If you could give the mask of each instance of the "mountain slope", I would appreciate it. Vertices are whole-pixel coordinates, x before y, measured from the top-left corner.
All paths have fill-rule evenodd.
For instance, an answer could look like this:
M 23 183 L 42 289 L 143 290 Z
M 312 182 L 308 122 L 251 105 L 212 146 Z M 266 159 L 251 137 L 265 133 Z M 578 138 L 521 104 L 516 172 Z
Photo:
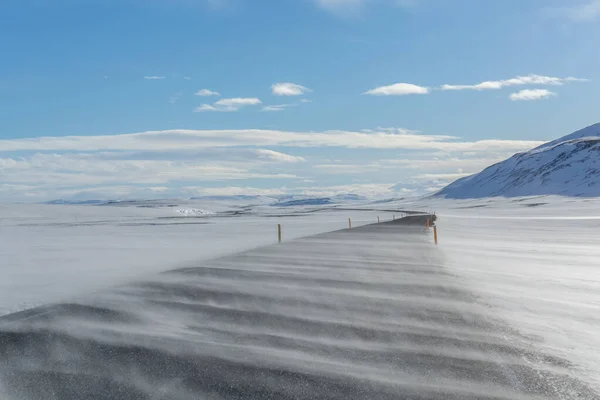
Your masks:
M 458 180 L 442 189 L 436 196 L 461 199 L 501 196 L 512 197 L 537 195 L 600 196 L 600 123 L 545 144 L 527 152 L 519 153 L 504 161 L 491 166 L 479 173 Z

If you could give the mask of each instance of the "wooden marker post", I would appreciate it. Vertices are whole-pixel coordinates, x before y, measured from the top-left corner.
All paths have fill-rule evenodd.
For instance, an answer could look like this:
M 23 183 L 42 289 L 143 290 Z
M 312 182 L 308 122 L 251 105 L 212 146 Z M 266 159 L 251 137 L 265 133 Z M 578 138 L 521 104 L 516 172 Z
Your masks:
M 430 221 L 428 218 L 426 221 L 426 228 L 429 228 L 430 226 Z
M 353 229 L 352 228 L 351 218 L 348 218 L 349 229 Z
M 378 215 L 378 223 L 380 223 L 380 217 Z
M 393 215 L 393 220 L 395 220 L 395 215 Z
M 282 241 L 282 237 L 281 224 L 278 224 L 278 242 L 281 243 Z
M 434 225 L 433 230 L 434 228 L 434 241 L 437 246 L 438 243 L 437 228 L 438 227 Z

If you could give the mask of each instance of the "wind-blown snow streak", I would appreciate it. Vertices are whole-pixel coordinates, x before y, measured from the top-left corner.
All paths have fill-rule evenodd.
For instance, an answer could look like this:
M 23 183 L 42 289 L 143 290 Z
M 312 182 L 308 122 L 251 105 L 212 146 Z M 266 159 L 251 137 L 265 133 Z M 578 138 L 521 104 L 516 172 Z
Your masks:
M 166 273 L 141 283 L 128 285 L 78 302 L 47 307 L 3 318 L 0 324 L 0 386 L 17 400 L 45 398 L 68 399 L 404 399 L 595 399 L 600 397 L 576 379 L 569 362 L 538 351 L 535 342 L 494 317 L 495 310 L 468 291 L 462 279 L 449 273 L 424 227 L 423 217 L 413 217 L 414 226 L 405 220 L 331 233 L 254 250 Z

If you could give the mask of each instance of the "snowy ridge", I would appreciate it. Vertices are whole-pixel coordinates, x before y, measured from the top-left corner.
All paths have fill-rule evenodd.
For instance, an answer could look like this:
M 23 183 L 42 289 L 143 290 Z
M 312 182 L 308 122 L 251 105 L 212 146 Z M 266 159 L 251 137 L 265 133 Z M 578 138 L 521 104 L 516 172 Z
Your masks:
M 600 123 L 548 143 L 527 152 L 519 153 L 504 161 L 491 166 L 479 173 L 458 180 L 441 190 L 436 195 L 455 199 L 491 197 L 499 196 L 512 197 L 540 195 L 555 195 L 593 197 L 600 196 Z
M 585 138 L 590 137 L 600 137 L 600 122 L 595 124 L 587 127 L 577 131 L 573 133 L 550 142 L 544 144 L 534 149 L 535 150 L 553 146 L 560 143 L 577 139 Z

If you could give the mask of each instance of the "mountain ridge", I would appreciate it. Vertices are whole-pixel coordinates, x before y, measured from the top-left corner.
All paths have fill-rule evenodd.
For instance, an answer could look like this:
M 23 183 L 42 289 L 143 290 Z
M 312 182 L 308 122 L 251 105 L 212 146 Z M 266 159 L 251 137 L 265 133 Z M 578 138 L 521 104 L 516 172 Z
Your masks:
M 479 173 L 462 178 L 450 184 L 438 192 L 433 196 L 458 199 L 492 197 L 514 197 L 540 195 L 559 195 L 579 197 L 600 197 L 600 122 L 537 147 L 526 152 L 518 153 L 503 161 L 490 166 Z

